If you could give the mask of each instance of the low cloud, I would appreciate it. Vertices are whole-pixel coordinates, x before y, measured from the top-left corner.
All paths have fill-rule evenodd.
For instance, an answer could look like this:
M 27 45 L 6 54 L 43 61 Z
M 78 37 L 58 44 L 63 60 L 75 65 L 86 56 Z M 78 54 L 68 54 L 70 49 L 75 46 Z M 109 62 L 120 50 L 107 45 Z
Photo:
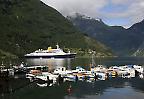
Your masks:
M 75 13 L 79 13 L 84 14 L 88 16 L 94 17 L 98 17 L 99 15 L 99 9 L 103 8 L 107 3 L 107 0 L 90 0 L 92 1 L 88 0 L 40 0 L 42 1 L 48 5 L 56 9 L 60 12 L 65 16 L 67 16 Z

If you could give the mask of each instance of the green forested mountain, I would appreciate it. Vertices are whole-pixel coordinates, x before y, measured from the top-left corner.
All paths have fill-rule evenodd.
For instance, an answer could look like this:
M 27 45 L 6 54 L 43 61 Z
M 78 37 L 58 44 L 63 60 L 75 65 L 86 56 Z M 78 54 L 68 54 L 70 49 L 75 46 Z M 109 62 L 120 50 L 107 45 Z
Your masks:
M 104 23 L 101 19 L 97 20 L 98 19 L 93 19 L 84 15 L 78 14 L 74 15 L 76 16 L 69 16 L 68 18 L 78 29 L 84 33 L 85 33 L 89 36 L 94 38 L 101 42 L 112 49 L 114 53 L 120 56 L 130 56 L 140 47 L 144 40 L 143 38 L 144 34 L 144 30 L 143 25 L 144 22 L 142 22 L 135 24 L 130 28 L 126 29 L 120 26 L 109 26 Z
M 45 48 L 45 49 L 49 46 L 55 46 L 57 42 L 63 48 L 65 47 L 80 50 L 93 49 L 95 50 L 103 55 L 111 55 L 110 51 L 103 45 L 88 37 L 88 36 L 81 33 L 64 17 L 58 12 L 54 9 L 46 5 L 39 0 L 0 0 L 0 56 L 22 56 L 27 53 L 31 52 L 39 48 Z

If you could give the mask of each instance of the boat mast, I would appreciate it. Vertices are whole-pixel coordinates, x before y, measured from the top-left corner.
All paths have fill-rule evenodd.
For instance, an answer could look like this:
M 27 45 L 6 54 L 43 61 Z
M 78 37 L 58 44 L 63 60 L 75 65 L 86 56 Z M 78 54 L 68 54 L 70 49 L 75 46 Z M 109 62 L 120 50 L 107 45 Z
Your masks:
M 95 51 L 92 51 L 92 67 L 95 67 L 96 65 L 94 59 Z

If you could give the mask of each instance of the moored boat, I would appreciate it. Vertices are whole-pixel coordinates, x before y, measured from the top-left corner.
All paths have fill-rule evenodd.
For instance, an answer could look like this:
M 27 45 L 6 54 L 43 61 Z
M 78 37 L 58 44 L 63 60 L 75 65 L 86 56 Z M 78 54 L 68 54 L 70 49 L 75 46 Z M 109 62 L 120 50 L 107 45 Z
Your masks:
M 133 65 L 133 68 L 139 72 L 139 73 L 143 73 L 144 71 L 142 66 L 137 65 Z

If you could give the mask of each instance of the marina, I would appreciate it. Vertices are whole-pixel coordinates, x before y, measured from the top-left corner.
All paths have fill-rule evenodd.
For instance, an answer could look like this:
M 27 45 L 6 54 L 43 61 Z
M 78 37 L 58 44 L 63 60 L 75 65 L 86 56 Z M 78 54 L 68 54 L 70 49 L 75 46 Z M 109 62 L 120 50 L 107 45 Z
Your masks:
M 92 99 L 88 97 L 93 97 L 87 93 L 97 93 L 94 97 L 105 97 L 106 94 L 108 94 L 106 90 L 112 90 L 108 88 L 111 88 L 116 91 L 119 90 L 129 90 L 135 93 L 133 87 L 134 86 L 130 84 L 135 84 L 142 83 L 143 81 L 143 64 L 139 65 L 115 65 L 117 64 L 106 66 L 104 63 L 108 61 L 107 60 L 103 60 L 99 61 L 103 65 L 89 66 L 78 66 L 73 66 L 73 64 L 80 64 L 80 60 L 86 60 L 84 59 L 35 59 L 38 61 L 33 60 L 33 61 L 28 59 L 27 61 L 28 65 L 20 64 L 19 70 L 20 68 L 27 72 L 21 73 L 17 73 L 7 81 L 3 81 L 3 84 L 1 81 L 1 86 L 0 88 L 4 91 L 1 91 L 1 95 L 0 97 L 3 99 L 8 99 L 8 97 L 11 97 L 11 99 L 19 99 L 16 94 L 22 95 L 27 95 L 22 97 L 22 99 L 30 99 L 36 97 L 34 96 L 40 97 L 38 96 L 44 97 L 41 99 L 45 99 L 50 94 L 62 91 L 62 93 L 58 95 L 62 97 L 59 99 L 67 99 L 67 97 L 75 97 L 76 99 L 77 92 L 81 93 L 79 97 L 87 96 L 86 99 Z M 40 95 L 35 95 L 37 94 L 30 96 L 25 94 L 27 93 L 25 92 L 34 93 L 40 92 L 37 90 L 41 90 L 43 93 Z M 12 82 L 18 81 L 19 83 L 16 87 L 14 83 Z M 91 62 L 91 59 L 85 59 L 87 60 L 87 64 Z M 117 94 L 115 94 L 110 91 L 111 95 L 115 96 Z M 56 99 L 59 97 L 55 97 L 55 95 L 50 96 Z M 115 88 L 116 85 L 119 86 L 120 89 Z M 87 91 L 83 91 L 83 87 L 87 89 Z M 102 90 L 100 89 L 104 87 L 104 86 L 108 86 Z M 95 63 L 99 63 L 98 62 L 95 59 Z M 132 98 L 130 95 L 131 99 L 134 99 L 136 98 Z M 102 92 L 104 94 L 101 94 L 101 90 Z M 143 99 L 139 96 L 140 98 L 138 99 Z M 112 61 L 113 63 L 116 61 Z M 121 95 L 124 93 L 120 93 Z M 14 68 L 16 68 L 15 65 Z M 33 63 L 30 62 L 35 62 Z M 124 84 L 127 83 L 126 85 Z

